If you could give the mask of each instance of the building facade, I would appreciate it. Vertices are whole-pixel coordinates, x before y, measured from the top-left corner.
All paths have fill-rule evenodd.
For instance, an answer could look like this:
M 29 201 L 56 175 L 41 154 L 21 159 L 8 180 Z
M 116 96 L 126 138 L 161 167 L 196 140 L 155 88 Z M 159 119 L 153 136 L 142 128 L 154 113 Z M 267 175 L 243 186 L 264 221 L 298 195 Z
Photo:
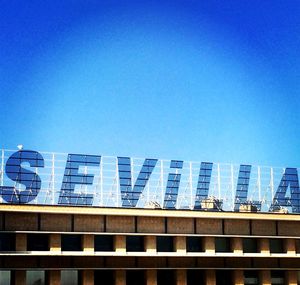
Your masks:
M 180 210 L 114 208 L 0 204 L 0 285 L 16 284 L 39 285 L 37 284 L 86 285 L 100 284 L 111 285 L 166 285 L 199 285 L 288 284 L 293 285 L 300 284 L 299 274 L 300 266 L 300 215 L 280 213 L 220 212 Z
M 300 284 L 300 192 L 297 168 L 280 168 L 200 162 L 189 162 L 178 160 L 140 159 L 125 157 L 107 157 L 98 155 L 45 153 L 20 149 L 16 151 L 2 149 L 0 168 L 0 285 L 102 285 L 244 285 Z

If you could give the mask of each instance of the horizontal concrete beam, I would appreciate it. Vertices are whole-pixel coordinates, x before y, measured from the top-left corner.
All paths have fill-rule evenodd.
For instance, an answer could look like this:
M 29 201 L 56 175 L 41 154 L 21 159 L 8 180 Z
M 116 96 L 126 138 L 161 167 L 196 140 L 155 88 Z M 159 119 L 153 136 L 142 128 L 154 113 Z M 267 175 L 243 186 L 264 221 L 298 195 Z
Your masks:
M 269 213 L 264 213 L 218 212 L 195 211 L 191 210 L 169 210 L 147 209 L 134 208 L 130 209 L 126 208 L 110 208 L 88 207 L 72 207 L 44 205 L 22 205 L 4 204 L 0 204 L 0 212 L 17 212 L 40 213 L 67 214 L 95 215 L 120 216 L 142 216 L 165 217 L 174 217 L 197 218 L 226 219 L 238 219 L 261 220 L 265 220 L 300 221 L 300 215 L 291 214 Z
M 120 268 L 127 269 L 154 269 L 158 268 L 163 269 L 204 269 L 208 268 L 221 269 L 247 269 L 268 270 L 272 269 L 289 270 L 299 270 L 299 260 L 295 259 L 281 259 L 279 263 L 277 258 L 243 258 L 237 257 L 233 258 L 215 257 L 195 258 L 187 257 L 154 257 L 146 256 L 142 257 L 122 256 L 113 257 L 89 256 L 74 256 L 71 258 L 67 256 L 62 256 L 58 258 L 57 256 L 26 256 L 17 256 L 13 257 L 9 256 L 1 256 L 0 262 L 0 268 L 4 270 L 9 269 L 29 269 L 38 268 L 59 269 L 63 268 L 92 269 L 116 269 Z

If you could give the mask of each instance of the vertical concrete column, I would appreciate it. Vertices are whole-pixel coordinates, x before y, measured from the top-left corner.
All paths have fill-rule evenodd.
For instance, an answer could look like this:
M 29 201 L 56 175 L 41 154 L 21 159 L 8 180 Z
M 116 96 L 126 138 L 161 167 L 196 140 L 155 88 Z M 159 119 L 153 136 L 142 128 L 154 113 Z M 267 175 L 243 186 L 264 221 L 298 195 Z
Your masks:
M 260 275 L 261 285 L 271 285 L 271 272 L 268 270 L 262 270 L 264 271 L 260 271 Z
M 126 285 L 126 271 L 124 270 L 116 270 L 115 273 L 115 285 Z
M 114 243 L 114 248 L 116 252 L 121 253 L 126 253 L 126 237 L 124 236 L 117 236 L 119 235 L 115 236 Z
M 204 237 L 203 242 L 203 247 L 205 252 L 208 253 L 212 254 L 215 253 L 215 241 L 214 237 Z
M 182 254 L 186 253 L 186 237 L 184 236 L 176 236 L 175 239 L 175 251 L 178 253 L 184 253 Z
M 146 273 L 146 284 L 149 285 L 157 285 L 157 270 L 147 270 Z
M 285 250 L 287 254 L 295 255 L 296 253 L 296 244 L 294 239 L 285 239 Z
M 59 234 L 50 234 L 50 239 L 49 243 L 50 251 L 56 251 L 60 252 L 61 250 L 61 235 Z
M 154 236 L 145 236 L 145 241 L 144 239 L 145 244 L 145 248 L 147 253 L 155 253 L 157 252 L 156 243 L 156 237 Z
M 187 274 L 186 270 L 182 269 L 178 270 L 176 270 L 176 285 L 187 285 Z
M 26 271 L 22 270 L 16 270 L 18 271 L 13 271 L 12 281 L 13 279 L 14 281 L 14 285 L 22 285 L 26 284 Z
M 297 280 L 298 281 L 297 271 L 296 270 L 294 271 L 286 271 L 285 275 L 286 283 L 286 284 L 291 285 L 296 285 L 298 284 Z
M 22 233 L 18 234 L 20 233 L 16 234 L 16 251 L 26 251 L 27 249 L 27 235 Z
M 233 237 L 235 238 L 232 238 L 232 243 L 231 245 L 233 253 L 241 255 L 242 253 L 243 255 L 243 245 L 242 238 L 237 237 Z
M 48 284 L 53 285 L 60 285 L 61 283 L 61 275 L 59 270 L 50 270 L 52 271 L 48 271 Z
M 83 247 L 83 251 L 88 252 L 93 252 L 94 250 L 94 235 L 83 235 L 82 240 Z
M 269 241 L 269 240 L 265 238 L 261 238 L 259 241 L 259 248 L 261 253 L 264 254 L 270 254 Z
M 206 270 L 205 275 L 205 284 L 208 285 L 216 285 L 216 274 L 215 270 Z
M 244 274 L 242 270 L 235 270 L 233 273 L 233 280 L 234 278 L 233 282 L 234 280 L 233 284 L 236 285 L 244 285 Z
M 94 285 L 94 271 L 92 270 L 83 270 L 82 273 L 82 285 Z

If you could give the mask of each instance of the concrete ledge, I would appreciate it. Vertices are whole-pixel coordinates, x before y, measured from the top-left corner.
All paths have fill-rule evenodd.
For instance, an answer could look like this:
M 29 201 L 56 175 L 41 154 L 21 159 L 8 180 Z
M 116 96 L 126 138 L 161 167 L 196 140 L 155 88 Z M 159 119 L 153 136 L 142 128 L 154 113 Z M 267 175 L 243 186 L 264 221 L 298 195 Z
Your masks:
M 0 212 L 42 213 L 55 214 L 70 214 L 93 215 L 122 216 L 132 216 L 165 217 L 205 218 L 218 219 L 239 219 L 262 220 L 293 221 L 300 221 L 300 214 L 263 213 L 257 212 L 258 213 L 225 212 L 210 212 L 204 211 L 182 210 L 167 210 L 130 208 L 111 208 L 89 207 L 85 207 L 79 206 L 75 207 L 71 206 L 45 205 L 24 205 L 4 204 L 0 204 Z
M 54 256 L 84 256 L 95 257 L 99 256 L 108 257 L 168 257 L 186 257 L 190 258 L 194 257 L 205 258 L 207 257 L 216 258 L 224 257 L 229 258 L 264 258 L 297 259 L 299 262 L 300 254 L 284 254 L 250 253 L 241 254 L 235 253 L 227 253 L 203 252 L 196 253 L 194 252 L 186 252 L 182 251 L 172 252 L 126 252 L 126 249 L 122 248 L 117 249 L 119 250 L 107 252 L 77 251 L 26 251 L 10 253 L 0 253 L 0 257 L 8 256 L 13 257 L 17 257 L 22 256 L 26 257 L 37 256 L 43 256 L 47 257 Z

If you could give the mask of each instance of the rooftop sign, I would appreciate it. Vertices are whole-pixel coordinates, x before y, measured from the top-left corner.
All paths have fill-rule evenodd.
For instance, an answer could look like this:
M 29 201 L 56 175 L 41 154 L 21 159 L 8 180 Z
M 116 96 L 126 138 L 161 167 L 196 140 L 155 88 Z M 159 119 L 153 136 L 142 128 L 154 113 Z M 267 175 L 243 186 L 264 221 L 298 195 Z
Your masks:
M 27 150 L 20 150 L 16 151 L 2 150 L 0 174 L 0 203 L 23 204 L 62 205 L 144 208 L 148 207 L 170 209 L 213 210 L 238 211 L 248 206 L 258 211 L 267 212 L 282 209 L 294 213 L 300 213 L 300 195 L 298 173 L 298 168 L 279 168 L 255 166 L 243 164 L 239 165 L 208 162 L 190 162 L 178 160 L 162 160 L 151 158 L 142 159 L 125 157 L 113 157 L 97 155 L 49 153 Z

